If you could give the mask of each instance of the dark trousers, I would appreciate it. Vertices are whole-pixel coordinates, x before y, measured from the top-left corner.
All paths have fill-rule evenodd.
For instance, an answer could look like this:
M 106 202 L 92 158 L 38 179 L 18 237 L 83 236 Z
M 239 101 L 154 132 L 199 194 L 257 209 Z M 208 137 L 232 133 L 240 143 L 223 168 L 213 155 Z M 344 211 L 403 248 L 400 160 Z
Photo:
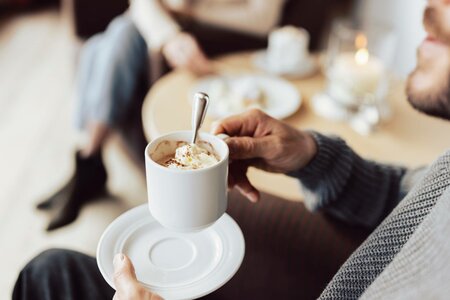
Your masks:
M 243 231 L 246 243 L 246 252 L 244 260 L 238 273 L 225 285 L 203 299 L 316 299 L 341 265 L 365 237 L 367 233 L 344 225 L 321 214 L 313 214 L 307 211 L 301 203 L 292 202 L 264 194 L 259 204 L 252 204 L 235 193 L 231 193 L 228 212 L 238 223 Z M 98 269 L 94 258 L 73 251 L 56 249 L 46 251 L 35 258 L 21 271 L 13 293 L 13 300 L 86 299 L 111 299 L 114 292 L 103 279 Z

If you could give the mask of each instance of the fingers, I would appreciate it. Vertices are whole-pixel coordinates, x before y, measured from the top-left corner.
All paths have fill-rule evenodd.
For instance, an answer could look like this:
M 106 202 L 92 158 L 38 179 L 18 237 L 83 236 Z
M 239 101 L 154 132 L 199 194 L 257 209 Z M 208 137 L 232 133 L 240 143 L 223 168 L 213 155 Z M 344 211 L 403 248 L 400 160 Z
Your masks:
M 193 72 L 198 75 L 206 75 L 212 73 L 213 68 L 211 62 L 201 53 L 197 53 L 188 58 L 187 64 L 186 62 L 186 67 Z
M 212 74 L 213 72 L 213 68 L 212 64 L 210 60 L 206 58 L 201 58 L 195 62 L 195 68 L 194 72 L 198 75 L 205 75 Z
M 243 176 L 240 181 L 237 182 L 235 186 L 239 191 L 239 192 L 252 202 L 255 203 L 259 201 L 260 195 L 259 191 L 251 184 L 246 176 Z
M 225 133 L 231 136 L 236 136 L 243 135 L 244 128 L 248 127 L 252 128 L 256 127 L 256 124 L 252 124 L 253 120 L 245 118 L 242 114 L 231 116 L 213 124 L 211 130 L 212 134 L 218 134 Z M 251 130 L 248 131 L 251 132 Z M 251 135 L 247 134 L 249 136 Z
M 182 67 L 186 67 L 188 63 L 189 59 L 188 52 L 182 49 L 178 49 L 178 47 L 172 47 L 174 48 L 169 48 L 166 53 L 166 58 L 171 66 L 174 68 Z
M 246 175 L 248 169 L 248 165 L 243 162 L 234 162 L 230 165 L 229 180 L 229 188 L 236 187 L 240 193 L 250 200 L 251 202 L 255 203 L 259 201 L 260 195 L 259 191 L 251 184 Z
M 231 116 L 213 124 L 211 132 L 215 134 L 225 133 L 231 136 L 254 136 L 252 137 L 262 136 L 266 135 L 270 133 L 271 126 L 271 118 L 259 109 L 253 109 L 237 115 Z
M 155 294 L 152 294 L 150 298 L 150 300 L 162 300 L 164 299 L 159 296 Z
M 175 68 L 186 68 L 191 71 L 197 74 L 202 75 L 211 73 L 213 69 L 212 64 L 205 54 L 204 54 L 196 40 L 189 34 L 185 33 L 181 33 L 178 35 L 163 48 L 163 53 L 171 66 Z
M 129 258 L 122 254 L 117 254 L 114 258 L 113 265 L 114 263 L 114 283 L 116 288 L 116 292 L 113 299 L 116 300 L 162 300 L 162 298 L 152 293 L 144 288 L 138 281 L 136 277 L 134 268 Z
M 159 296 L 155 294 L 153 294 L 146 296 L 137 298 L 133 298 L 133 299 L 127 296 L 123 298 L 120 297 L 118 293 L 115 293 L 112 299 L 113 300 L 165 300 Z
M 252 110 L 243 114 L 232 116 L 218 122 L 214 122 L 211 127 L 211 132 L 216 135 L 219 134 L 224 133 L 232 137 L 225 139 L 230 151 L 230 159 L 248 159 L 264 157 L 270 147 L 270 139 L 262 131 L 264 130 L 258 130 L 258 126 L 260 122 L 265 122 L 260 120 L 266 116 L 263 112 L 256 110 Z M 267 124 L 263 124 L 264 127 Z
M 122 254 L 117 254 L 114 258 L 113 265 L 114 263 L 114 283 L 117 290 L 119 294 L 123 291 L 128 291 L 133 285 L 138 284 L 135 273 L 134 268 L 129 258 Z
M 266 137 L 257 138 L 249 137 L 230 137 L 225 140 L 229 148 L 230 155 L 230 159 L 235 160 L 262 158 L 267 154 L 271 147 L 270 142 L 270 138 Z
M 198 75 L 204 75 L 208 74 L 212 72 L 212 64 L 210 61 L 201 49 L 197 42 L 193 39 L 188 51 L 186 51 L 186 55 L 185 66 L 190 70 Z
M 188 56 L 187 67 L 192 71 L 200 75 L 204 75 L 212 72 L 212 63 L 205 54 L 198 43 L 193 36 L 190 40 L 190 51 L 188 51 Z
M 196 53 L 181 52 L 174 54 L 170 54 L 166 57 L 170 65 L 175 68 L 186 68 L 191 71 L 198 75 L 203 75 L 210 74 L 213 70 L 211 62 L 201 53 Z

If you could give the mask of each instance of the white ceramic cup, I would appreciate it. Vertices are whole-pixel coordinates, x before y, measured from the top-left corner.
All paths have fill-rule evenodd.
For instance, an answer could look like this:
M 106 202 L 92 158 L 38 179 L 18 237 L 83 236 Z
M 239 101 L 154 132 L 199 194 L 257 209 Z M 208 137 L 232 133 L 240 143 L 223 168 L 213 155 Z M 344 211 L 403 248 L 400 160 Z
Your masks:
M 227 189 L 229 148 L 223 140 L 228 136 L 224 135 L 217 136 L 206 133 L 200 133 L 196 141 L 204 141 L 209 143 L 219 157 L 219 163 L 206 168 L 193 170 L 183 170 L 167 168 L 157 163 L 160 159 L 175 152 L 176 142 L 181 141 L 190 143 L 192 136 L 192 131 L 178 131 L 161 136 L 152 141 L 145 149 L 146 174 L 149 209 L 154 218 L 164 227 L 177 231 L 198 231 L 211 225 L 223 215 L 227 207 Z
M 269 36 L 267 55 L 267 61 L 270 69 L 276 72 L 289 72 L 301 65 L 309 55 L 309 51 L 308 49 L 310 37 L 308 31 L 302 28 L 291 26 L 284 26 L 286 27 L 279 28 L 271 32 Z

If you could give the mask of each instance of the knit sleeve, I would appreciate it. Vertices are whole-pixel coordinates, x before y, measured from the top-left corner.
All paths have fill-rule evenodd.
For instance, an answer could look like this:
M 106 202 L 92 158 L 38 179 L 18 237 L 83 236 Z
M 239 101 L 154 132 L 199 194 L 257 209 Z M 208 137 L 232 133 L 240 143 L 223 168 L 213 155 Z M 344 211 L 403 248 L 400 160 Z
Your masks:
M 328 137 L 315 132 L 311 132 L 318 146 L 318 152 L 313 160 L 304 168 L 288 175 L 299 178 L 305 198 L 305 205 L 311 210 L 322 210 L 333 216 L 351 224 L 364 226 L 370 228 L 376 227 L 398 203 L 406 192 L 403 188 L 409 186 L 402 184 L 402 180 L 407 170 L 402 167 L 383 164 L 363 159 L 359 156 L 341 139 L 337 137 Z

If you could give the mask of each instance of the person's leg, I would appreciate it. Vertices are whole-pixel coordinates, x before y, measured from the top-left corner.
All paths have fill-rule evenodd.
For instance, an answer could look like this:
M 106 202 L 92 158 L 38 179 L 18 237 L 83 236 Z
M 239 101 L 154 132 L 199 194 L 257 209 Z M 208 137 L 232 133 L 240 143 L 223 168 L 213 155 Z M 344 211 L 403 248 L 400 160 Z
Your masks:
M 86 100 L 89 92 L 89 84 L 92 79 L 93 67 L 94 64 L 98 46 L 102 38 L 102 34 L 97 34 L 89 39 L 84 45 L 80 55 L 76 89 L 77 93 L 76 98 L 78 99 L 77 104 L 77 117 L 76 122 L 79 127 L 84 126 L 85 120 L 89 106 Z M 74 184 L 74 178 L 71 178 L 62 188 L 48 198 L 38 204 L 36 208 L 45 210 L 53 207 L 70 194 Z M 98 161 L 97 165 L 103 166 L 101 159 L 101 157 L 95 157 L 94 155 L 90 155 L 92 160 Z M 81 156 L 77 152 L 75 162 L 76 168 L 78 168 L 77 162 L 79 157 L 89 157 L 86 155 Z M 104 175 L 107 172 L 102 167 Z M 93 165 L 90 163 L 86 165 Z M 100 152 L 99 154 L 96 156 L 100 156 Z M 106 177 L 104 181 L 106 182 Z
M 322 214 L 308 212 L 302 203 L 289 201 L 262 193 L 261 202 L 255 204 L 251 203 L 235 191 L 229 195 L 228 213 L 240 226 L 244 235 L 246 246 L 246 253 L 242 264 L 236 275 L 225 285 L 221 289 L 203 298 L 216 300 L 227 299 L 316 299 L 342 264 L 359 245 L 368 233 L 342 224 L 326 217 Z
M 100 122 L 98 125 L 91 124 L 87 130 L 89 132 L 86 144 L 81 147 L 75 154 L 75 171 L 73 176 L 69 180 L 61 189 L 51 196 L 37 205 L 37 208 L 44 210 L 54 208 L 58 210 L 54 215 L 52 220 L 46 230 L 52 230 L 60 227 L 76 218 L 78 212 L 77 208 L 72 206 L 78 206 L 79 202 L 72 200 L 77 198 L 90 199 L 100 196 L 104 193 L 107 176 L 106 172 L 99 149 L 107 135 L 108 128 Z M 90 94 L 95 88 L 92 82 L 96 80 L 94 74 L 95 70 L 95 64 L 101 43 L 103 39 L 104 34 L 97 34 L 89 39 L 85 44 L 80 54 L 79 65 L 76 83 L 76 91 L 77 105 L 76 120 L 77 126 L 81 128 L 88 127 L 87 123 L 87 119 L 92 104 L 89 102 Z M 92 180 L 85 180 L 83 185 L 80 181 L 88 175 L 93 174 Z
M 14 288 L 12 298 L 14 300 L 50 300 L 54 299 L 77 300 L 81 299 L 86 300 L 111 300 L 115 292 L 105 281 L 98 270 L 95 258 L 73 251 L 57 249 L 54 249 L 43 252 L 26 265 L 19 275 Z
M 128 16 L 120 16 L 113 20 L 104 34 L 97 51 L 94 69 L 91 76 L 92 80 L 88 82 L 86 100 L 89 104 L 85 105 L 88 109 L 85 118 L 85 126 L 89 133 L 88 143 L 83 148 L 81 153 L 87 156 L 99 151 L 110 131 L 117 131 L 125 135 L 130 134 L 126 130 L 136 129 L 133 123 L 140 123 L 136 120 L 135 111 L 140 111 L 145 94 L 148 90 L 148 72 L 149 66 L 147 46 L 144 40 L 131 20 Z M 145 140 L 141 129 L 141 138 Z
M 95 37 L 87 43 L 81 57 L 78 78 L 77 94 L 79 102 L 76 118 L 79 127 L 88 131 L 88 141 L 76 154 L 75 174 L 61 191 L 38 205 L 40 209 L 55 208 L 54 216 L 47 229 L 52 230 L 70 223 L 75 220 L 83 204 L 97 198 L 104 193 L 106 185 L 106 170 L 102 162 L 101 151 L 102 146 L 111 131 L 116 130 L 122 132 L 124 128 L 132 130 L 137 126 L 130 127 L 129 123 L 140 123 L 140 119 L 130 118 L 142 104 L 142 92 L 143 86 L 147 87 L 147 76 L 149 64 L 147 54 L 147 45 L 130 19 L 124 15 L 113 20 L 104 33 Z M 134 140 L 139 140 L 142 154 L 145 146 L 145 138 L 141 130 L 136 133 L 125 132 L 126 135 L 139 137 Z
M 96 154 L 100 151 L 104 142 L 108 137 L 110 132 L 110 128 L 102 122 L 91 121 L 93 122 L 89 122 L 87 130 L 89 132 L 88 136 L 88 140 L 84 146 L 80 150 L 80 156 L 84 158 L 91 157 Z

